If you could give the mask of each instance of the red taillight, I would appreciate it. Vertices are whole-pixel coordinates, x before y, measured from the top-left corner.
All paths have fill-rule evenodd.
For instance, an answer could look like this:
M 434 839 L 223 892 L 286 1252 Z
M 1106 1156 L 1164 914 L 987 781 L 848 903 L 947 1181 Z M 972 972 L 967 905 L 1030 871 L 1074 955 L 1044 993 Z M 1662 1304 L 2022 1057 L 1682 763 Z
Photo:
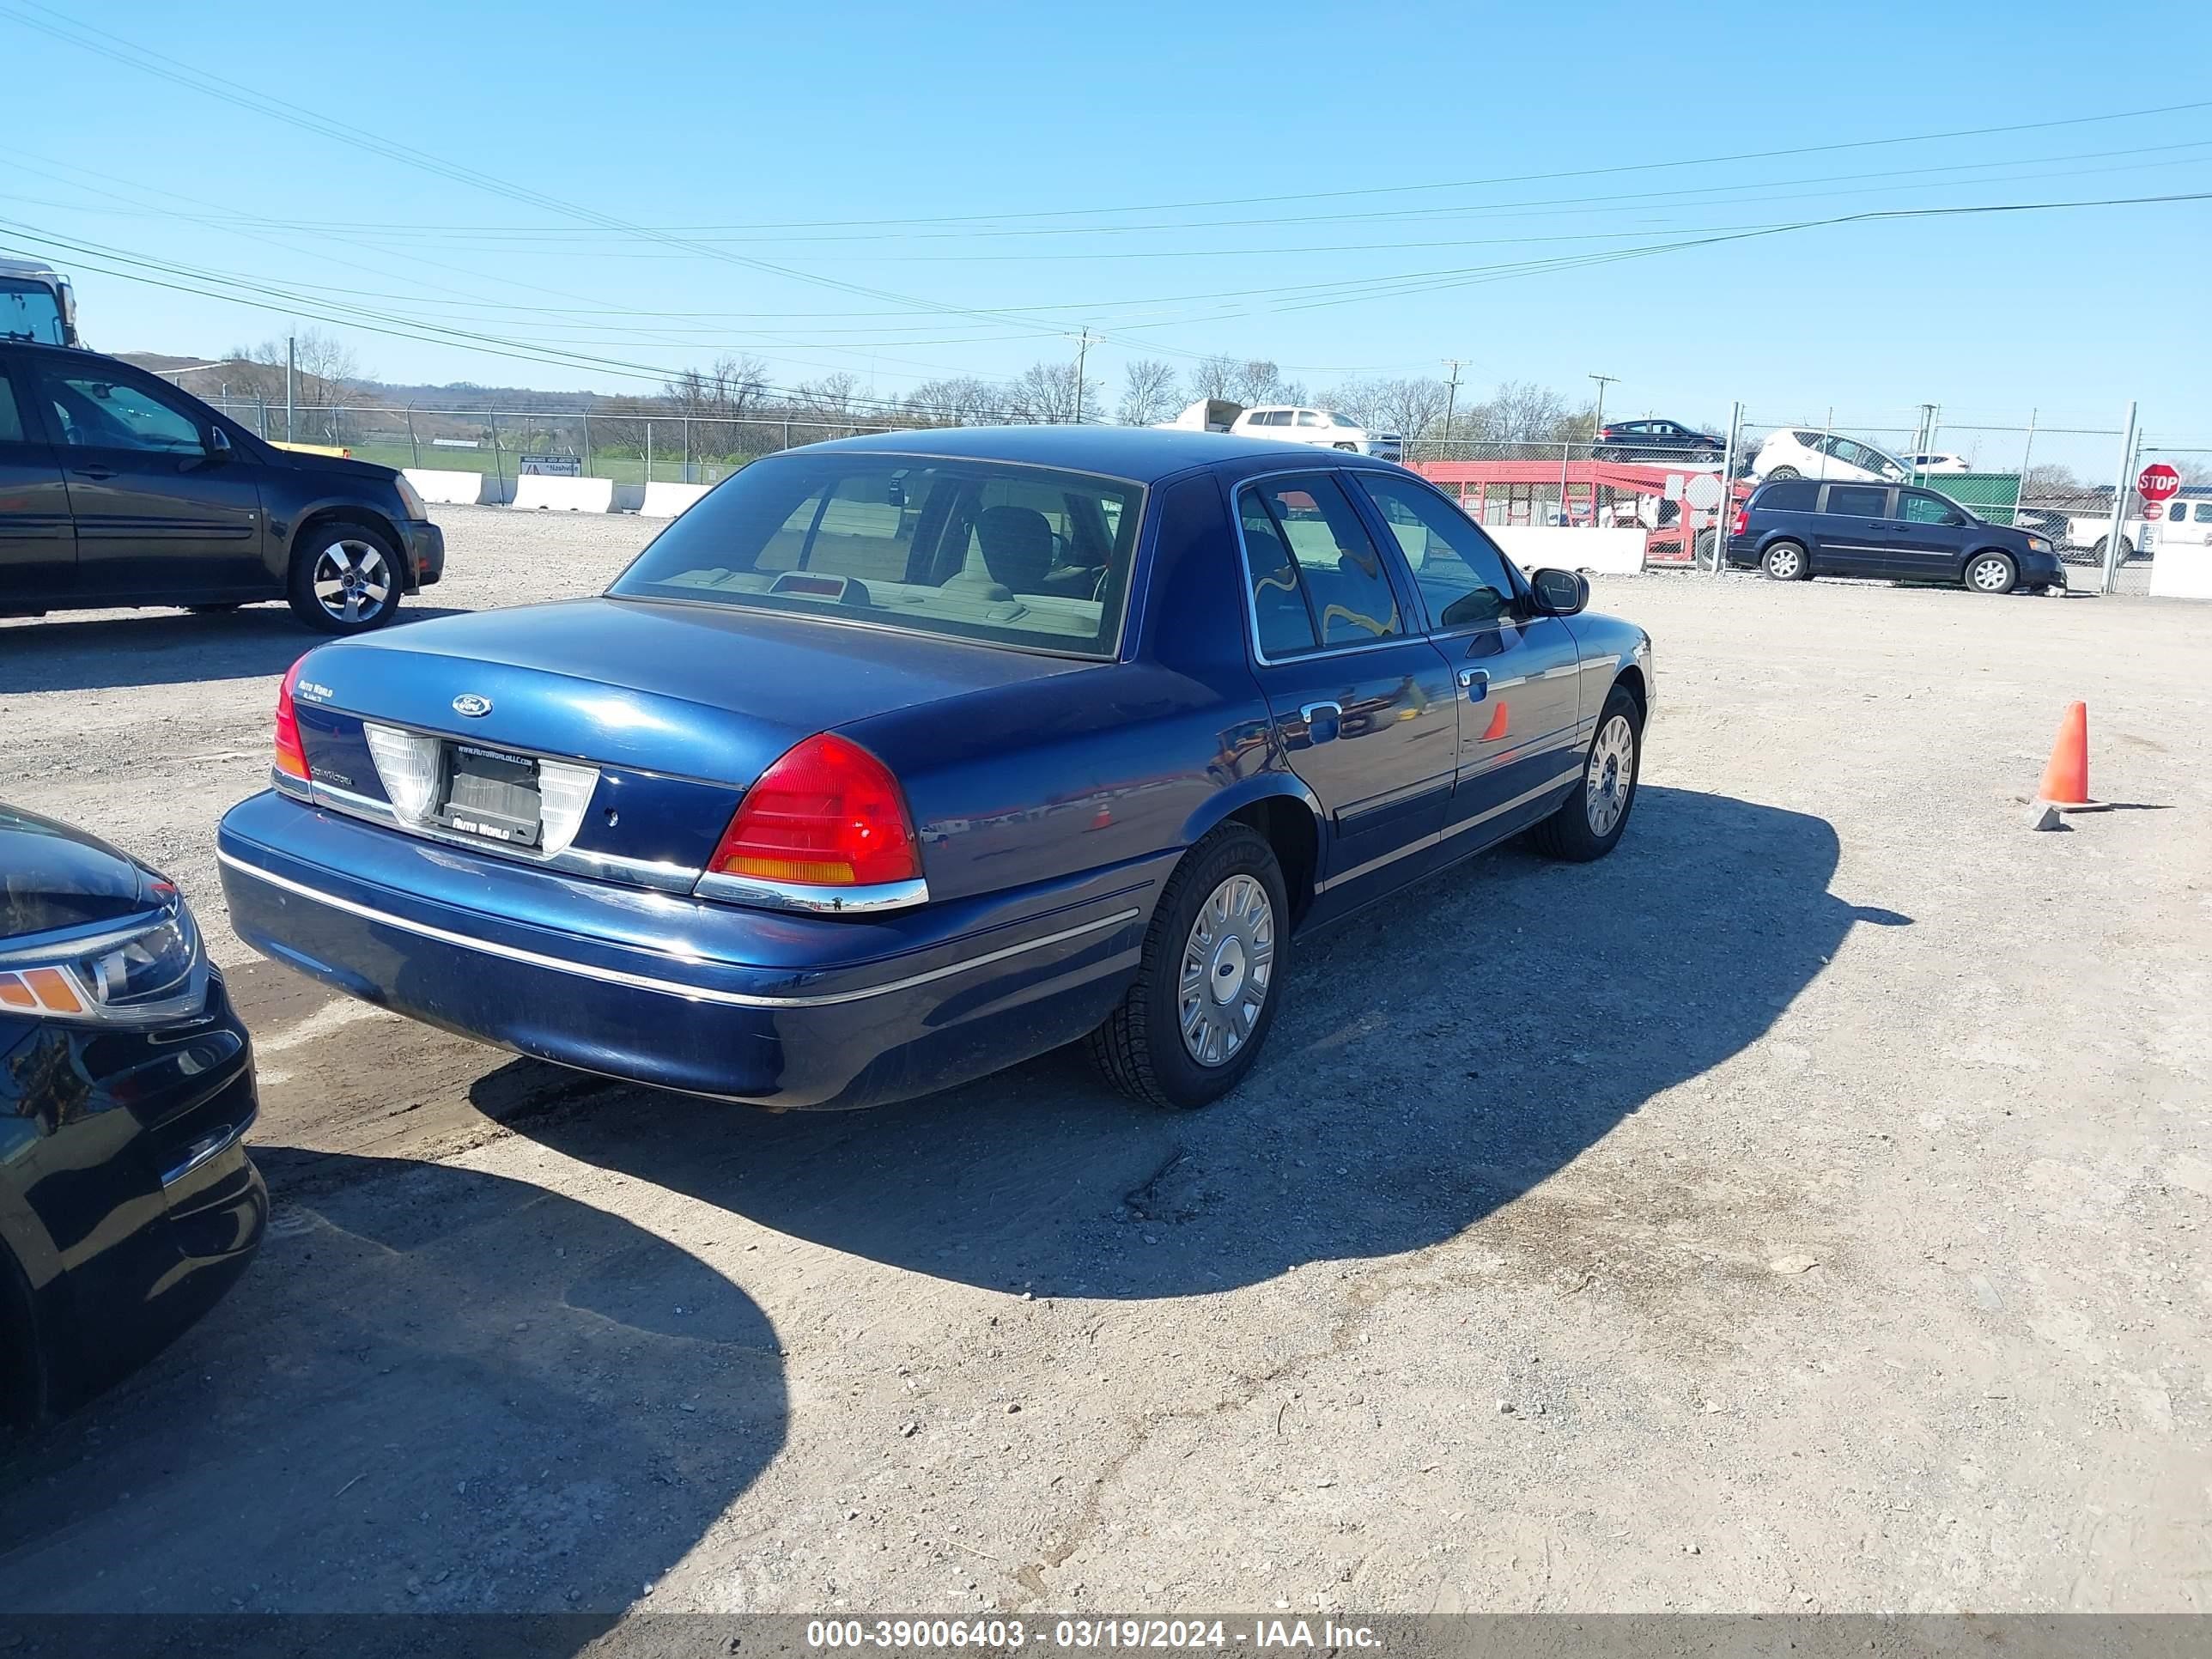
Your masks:
M 1731 524 L 1731 536 L 1741 537 L 1747 534 L 1747 505 L 1739 507 L 1735 509 Z
M 274 768 L 277 772 L 307 781 L 310 776 L 297 724 L 293 697 L 304 657 L 291 666 L 282 681 L 276 715 Z
M 879 759 L 850 741 L 825 732 L 804 740 L 773 763 L 748 790 L 709 861 L 708 872 L 812 886 L 867 886 L 916 879 L 921 873 L 918 844 L 897 781 Z

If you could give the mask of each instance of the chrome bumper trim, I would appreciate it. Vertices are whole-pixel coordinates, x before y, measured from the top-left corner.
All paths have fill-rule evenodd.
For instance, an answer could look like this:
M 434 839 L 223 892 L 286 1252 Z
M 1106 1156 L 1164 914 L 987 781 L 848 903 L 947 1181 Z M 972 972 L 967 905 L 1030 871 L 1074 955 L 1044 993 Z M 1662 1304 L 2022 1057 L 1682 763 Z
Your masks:
M 519 947 L 477 939 L 323 892 L 220 851 L 217 860 L 227 868 L 307 900 L 364 920 L 458 948 L 592 981 L 727 1006 L 779 1009 L 813 1007 L 854 1002 L 909 989 L 1122 925 L 1142 914 L 1135 906 L 1096 920 L 901 979 L 843 992 L 781 996 L 723 990 L 592 965 Z

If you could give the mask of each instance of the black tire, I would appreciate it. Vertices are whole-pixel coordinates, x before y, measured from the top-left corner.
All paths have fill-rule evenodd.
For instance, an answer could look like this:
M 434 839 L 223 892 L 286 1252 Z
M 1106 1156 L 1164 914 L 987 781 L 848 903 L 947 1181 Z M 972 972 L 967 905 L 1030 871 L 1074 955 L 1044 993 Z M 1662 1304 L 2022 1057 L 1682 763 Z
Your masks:
M 1133 1098 L 1169 1109 L 1190 1109 L 1207 1104 L 1237 1086 L 1255 1063 L 1274 1018 L 1287 959 L 1288 904 L 1281 868 L 1268 842 L 1249 826 L 1233 822 L 1218 828 L 1190 849 L 1170 876 L 1146 935 L 1139 974 L 1121 1003 L 1087 1040 L 1093 1060 L 1110 1082 Z M 1206 1064 L 1194 1056 L 1185 1036 L 1180 991 L 1182 968 L 1202 909 L 1239 877 L 1258 883 L 1270 908 L 1271 949 L 1261 996 L 1240 1043 L 1219 1061 Z M 1241 954 L 1236 997 L 1249 988 L 1250 962 Z
M 1771 580 L 1787 581 L 1808 580 L 1811 574 L 1808 551 L 1800 544 L 1787 540 L 1780 540 L 1770 544 L 1761 556 L 1761 568 Z
M 2010 593 L 2018 584 L 2017 566 L 2009 556 L 1993 550 L 1984 550 L 1970 556 L 1962 571 L 1961 581 L 1971 591 L 1996 597 Z
M 1346 453 L 1358 453 L 1358 447 L 1355 443 L 1345 442 L 1339 442 L 1332 445 L 1335 450 Z
M 2098 538 L 2092 549 L 2094 562 L 2100 565 L 2106 561 L 2111 538 L 2108 534 Z M 2120 557 L 2123 563 L 2135 558 L 2137 550 L 2132 540 L 2124 533 L 2120 544 Z
M 1582 774 L 1566 801 L 1530 831 L 1531 844 L 1547 855 L 1566 861 L 1588 862 L 1607 855 L 1619 842 L 1632 811 L 1641 769 L 1643 710 L 1627 688 L 1616 683 L 1601 709 Z M 1615 722 L 1625 722 L 1626 742 L 1626 767 L 1620 764 Z M 1602 830 L 1598 827 L 1602 807 L 1613 813 Z M 1618 782 L 1625 772 L 1625 787 Z
M 363 523 L 338 520 L 319 525 L 306 533 L 294 548 L 288 585 L 288 600 L 297 619 L 316 631 L 339 635 L 359 635 L 388 624 L 398 611 L 406 575 L 403 557 L 383 532 Z M 342 570 L 349 567 L 361 580 L 359 587 L 349 594 L 345 592 Z
M 1778 465 L 1765 475 L 1765 480 L 1787 479 L 1796 479 L 1802 476 L 1796 468 L 1786 465 Z

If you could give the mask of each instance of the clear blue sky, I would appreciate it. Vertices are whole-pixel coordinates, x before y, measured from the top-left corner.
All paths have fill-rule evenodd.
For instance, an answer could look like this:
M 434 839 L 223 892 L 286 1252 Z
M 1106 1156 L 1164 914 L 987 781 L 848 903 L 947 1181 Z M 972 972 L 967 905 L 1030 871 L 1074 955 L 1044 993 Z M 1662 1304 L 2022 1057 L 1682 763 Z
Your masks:
M 0 246 L 46 253 L 77 275 L 88 336 L 102 348 L 204 354 L 284 331 L 287 313 L 125 281 L 118 256 L 60 250 L 13 227 L 207 271 L 368 307 L 406 320 L 657 368 L 752 349 L 787 383 L 843 368 L 885 394 L 941 374 L 1011 374 L 1087 325 L 1108 337 L 1091 358 L 1112 394 L 1128 357 L 1224 351 L 1270 357 L 1316 387 L 1353 374 L 1436 374 L 1454 356 L 1474 394 L 1509 377 L 1587 397 L 1591 371 L 1617 374 L 1607 410 L 1716 421 L 1741 397 L 1754 418 L 1904 428 L 1925 400 L 1954 422 L 2112 425 L 2134 396 L 2154 441 L 2212 445 L 2212 202 L 1845 225 L 1521 274 L 1474 270 L 1871 210 L 2212 191 L 2212 107 L 2008 133 L 1626 173 L 1605 168 L 2033 123 L 2212 100 L 2212 7 L 1856 5 L 1850 8 L 1431 4 L 790 6 L 383 3 L 361 6 L 0 3 L 12 142 L 0 168 Z M 525 362 L 306 318 L 347 338 L 384 378 L 642 390 L 614 368 Z M 172 73 L 213 73 L 380 143 L 406 146 L 586 212 L 520 201 L 293 125 L 40 32 L 33 18 Z M 588 215 L 681 232 L 684 246 L 594 224 Z

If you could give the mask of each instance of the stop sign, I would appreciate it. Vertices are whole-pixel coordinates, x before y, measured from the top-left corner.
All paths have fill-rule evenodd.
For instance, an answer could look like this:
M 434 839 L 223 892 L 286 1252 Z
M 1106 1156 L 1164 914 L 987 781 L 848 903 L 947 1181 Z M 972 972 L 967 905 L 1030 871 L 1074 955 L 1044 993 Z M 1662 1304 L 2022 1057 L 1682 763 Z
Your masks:
M 2137 489 L 2147 501 L 2164 501 L 2177 495 L 2181 488 L 2181 478 L 2176 468 L 2167 464 L 2159 463 L 2145 467 L 2140 474 L 2137 482 Z

